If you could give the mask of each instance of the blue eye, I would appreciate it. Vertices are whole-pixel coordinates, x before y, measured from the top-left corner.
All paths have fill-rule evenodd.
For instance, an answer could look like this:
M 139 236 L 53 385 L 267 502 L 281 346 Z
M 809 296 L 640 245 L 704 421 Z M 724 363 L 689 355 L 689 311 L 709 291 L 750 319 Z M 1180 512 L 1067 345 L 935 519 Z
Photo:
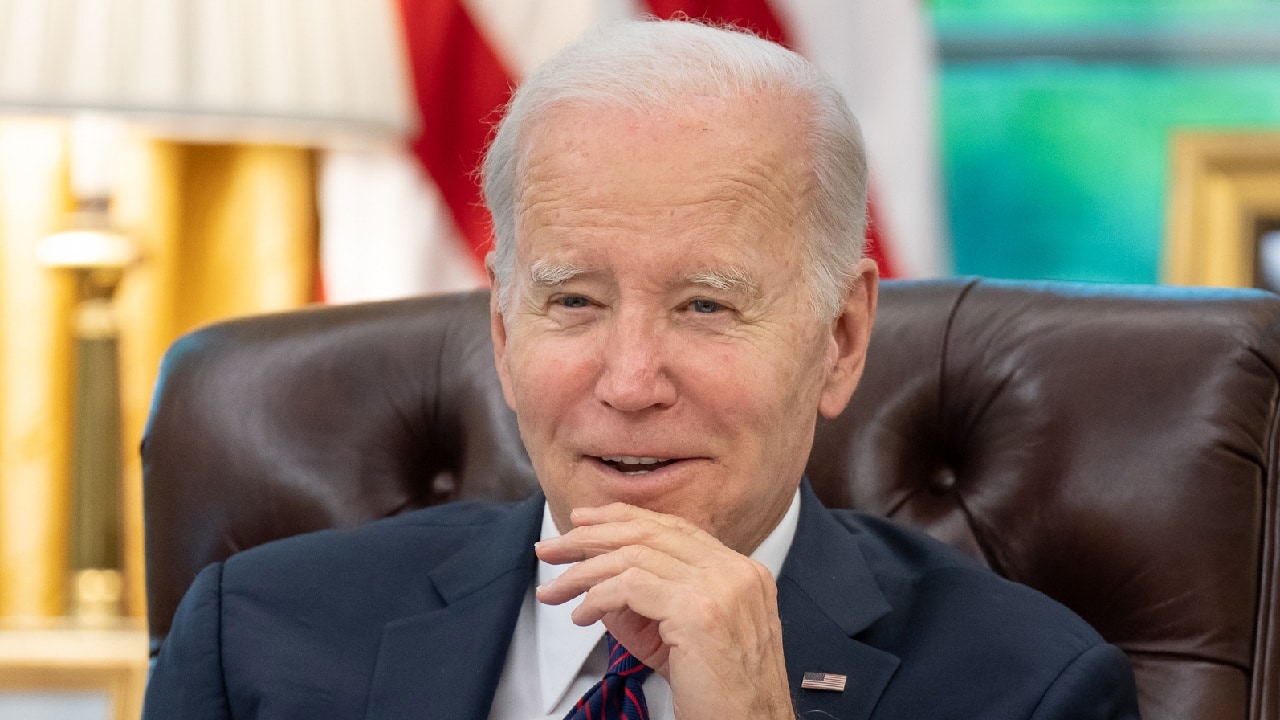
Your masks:
M 723 306 L 716 302 L 711 300 L 702 299 L 692 300 L 691 307 L 695 313 L 704 314 L 713 314 L 723 309 Z
M 587 308 L 591 302 L 585 297 L 578 295 L 568 295 L 559 299 L 558 303 L 563 307 L 573 309 Z

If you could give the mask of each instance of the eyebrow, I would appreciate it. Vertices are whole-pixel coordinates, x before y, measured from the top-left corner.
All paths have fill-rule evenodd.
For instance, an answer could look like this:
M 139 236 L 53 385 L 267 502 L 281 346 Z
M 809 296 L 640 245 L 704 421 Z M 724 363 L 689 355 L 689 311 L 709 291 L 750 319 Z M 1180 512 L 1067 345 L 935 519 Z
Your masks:
M 725 268 L 704 270 L 689 274 L 686 279 L 690 284 L 705 285 L 721 291 L 751 294 L 757 290 L 758 286 L 748 273 L 737 267 L 729 267 Z
M 731 267 L 701 270 L 685 276 L 685 282 L 689 284 L 707 286 L 723 292 L 735 292 L 745 294 L 754 294 L 758 289 L 758 285 L 748 273 L 739 268 Z M 564 284 L 574 278 L 587 273 L 587 269 L 572 264 L 551 262 L 543 259 L 534 262 L 529 271 L 530 281 L 534 287 L 556 287 Z
M 529 271 L 531 283 L 536 287 L 553 287 L 561 285 L 575 277 L 586 272 L 583 268 L 574 265 L 562 263 L 555 263 L 540 259 L 534 262 Z

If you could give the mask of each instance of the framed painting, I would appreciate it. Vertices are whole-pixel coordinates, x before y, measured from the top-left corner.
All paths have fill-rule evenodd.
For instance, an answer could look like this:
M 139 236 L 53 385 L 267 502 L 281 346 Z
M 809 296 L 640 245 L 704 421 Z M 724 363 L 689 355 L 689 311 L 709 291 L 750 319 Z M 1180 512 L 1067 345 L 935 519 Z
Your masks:
M 1172 142 L 1170 206 L 1169 205 L 1164 281 L 1172 284 L 1253 287 L 1280 291 L 1280 130 L 1276 131 L 1237 131 L 1185 132 L 1175 135 Z

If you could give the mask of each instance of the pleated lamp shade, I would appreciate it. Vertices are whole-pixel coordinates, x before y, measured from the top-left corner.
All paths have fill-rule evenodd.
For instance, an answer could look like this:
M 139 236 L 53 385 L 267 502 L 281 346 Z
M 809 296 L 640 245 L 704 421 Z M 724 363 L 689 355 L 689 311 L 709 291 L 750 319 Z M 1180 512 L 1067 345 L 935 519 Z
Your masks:
M 0 0 L 0 111 L 45 115 L 90 111 L 119 115 L 165 136 L 219 140 L 265 140 L 321 145 L 351 137 L 398 136 L 410 133 L 416 123 L 400 22 L 394 0 Z

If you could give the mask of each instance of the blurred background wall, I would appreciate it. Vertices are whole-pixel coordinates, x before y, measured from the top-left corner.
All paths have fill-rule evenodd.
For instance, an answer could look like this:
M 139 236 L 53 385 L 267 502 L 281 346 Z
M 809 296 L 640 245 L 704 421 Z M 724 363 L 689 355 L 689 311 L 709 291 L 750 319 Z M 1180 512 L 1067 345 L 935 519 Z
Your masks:
M 934 0 L 931 9 L 941 65 L 938 78 L 939 128 L 955 272 L 1001 277 L 1149 283 L 1160 280 L 1171 176 L 1171 135 L 1178 130 L 1280 129 L 1280 2 L 1261 0 Z
M 949 274 L 1145 283 L 1164 280 L 1173 193 L 1173 136 L 1182 131 L 1280 133 L 1280 5 L 1274 0 L 429 0 L 0 0 L 0 617 L 51 617 L 67 612 L 76 366 L 72 330 L 78 291 L 70 276 L 36 262 L 41 240 L 72 223 L 77 208 L 98 208 L 138 249 L 113 301 L 119 328 L 119 423 L 89 429 L 114 434 L 119 445 L 125 614 L 143 614 L 141 479 L 137 450 L 162 349 L 185 330 L 224 317 L 323 302 L 348 302 L 481 286 L 489 229 L 472 174 L 494 120 L 512 85 L 561 45 L 598 23 L 643 12 L 728 20 L 780 41 L 815 59 L 845 91 L 866 135 L 873 176 L 873 251 L 890 277 L 925 277 Z M 108 143 L 111 169 L 85 184 L 71 129 L 86 111 L 124 124 Z

